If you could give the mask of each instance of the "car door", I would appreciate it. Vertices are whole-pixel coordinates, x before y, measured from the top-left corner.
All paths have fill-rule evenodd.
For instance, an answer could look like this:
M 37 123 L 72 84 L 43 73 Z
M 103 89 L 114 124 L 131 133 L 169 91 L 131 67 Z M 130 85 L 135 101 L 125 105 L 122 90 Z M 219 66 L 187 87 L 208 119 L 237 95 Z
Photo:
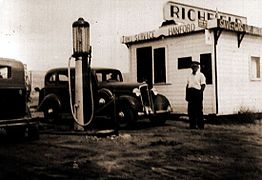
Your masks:
M 69 103 L 69 96 L 68 79 L 68 75 L 66 71 L 58 71 L 56 72 L 55 72 L 48 77 L 45 88 L 45 96 L 49 95 L 50 94 L 54 94 L 59 100 L 61 104 L 61 111 L 64 112 L 69 112 L 70 108 Z M 73 97 L 72 97 L 73 99 L 75 98 Z M 72 94 L 74 94 L 73 92 Z

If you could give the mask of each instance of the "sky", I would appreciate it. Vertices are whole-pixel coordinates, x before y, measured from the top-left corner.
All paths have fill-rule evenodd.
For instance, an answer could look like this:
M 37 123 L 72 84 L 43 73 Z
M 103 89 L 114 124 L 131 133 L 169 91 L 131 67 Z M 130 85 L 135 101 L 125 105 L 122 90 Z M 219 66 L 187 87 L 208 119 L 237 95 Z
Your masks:
M 129 72 L 129 55 L 128 48 L 120 42 L 121 36 L 126 36 L 148 31 L 158 29 L 163 21 L 163 6 L 169 0 L 0 0 L 0 5 L 1 9 L 0 16 L 0 57 L 11 58 L 19 60 L 26 64 L 29 70 L 40 71 L 45 71 L 51 68 L 68 66 L 68 59 L 72 54 L 72 23 L 76 21 L 79 17 L 83 17 L 90 25 L 91 31 L 90 35 L 92 50 L 92 66 L 107 67 L 115 67 L 125 72 Z M 260 7 L 262 7 L 262 0 L 221 0 L 217 1 L 211 0 L 174 0 L 176 2 L 219 11 L 247 17 L 248 25 L 262 27 L 262 13 Z

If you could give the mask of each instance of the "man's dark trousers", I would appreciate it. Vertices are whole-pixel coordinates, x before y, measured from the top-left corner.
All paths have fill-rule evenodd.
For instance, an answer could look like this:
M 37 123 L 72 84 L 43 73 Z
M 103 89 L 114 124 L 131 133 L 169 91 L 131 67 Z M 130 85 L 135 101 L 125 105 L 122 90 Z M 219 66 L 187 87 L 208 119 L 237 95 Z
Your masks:
M 200 129 L 204 129 L 203 111 L 203 94 L 201 90 L 198 90 L 194 88 L 189 88 L 187 92 L 188 108 L 188 113 L 190 124 L 190 128 L 192 129 L 196 129 L 197 127 Z

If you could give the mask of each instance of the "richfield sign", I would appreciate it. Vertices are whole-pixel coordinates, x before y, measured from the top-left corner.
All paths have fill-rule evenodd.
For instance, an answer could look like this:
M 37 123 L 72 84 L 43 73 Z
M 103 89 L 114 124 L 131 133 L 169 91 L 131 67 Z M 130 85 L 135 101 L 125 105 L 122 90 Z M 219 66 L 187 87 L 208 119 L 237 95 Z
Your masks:
M 173 2 L 167 2 L 164 6 L 164 20 L 174 20 L 178 24 L 160 27 L 160 28 L 155 30 L 141 33 L 131 36 L 122 36 L 121 41 L 123 44 L 152 40 L 159 38 L 174 36 L 185 34 L 205 29 L 215 28 L 218 27 L 230 30 L 232 31 L 243 32 L 255 35 L 261 35 L 262 29 L 251 26 L 246 25 L 247 23 L 247 19 L 246 17 L 234 15 L 230 14 L 202 8 L 191 6 Z M 211 23 L 216 21 L 216 23 Z
M 175 22 L 184 23 L 193 23 L 197 24 L 199 19 L 205 21 L 215 19 L 220 19 L 228 21 L 233 22 L 244 24 L 247 24 L 247 19 L 246 17 L 234 15 L 213 10 L 192 6 L 182 4 L 173 2 L 167 2 L 164 6 L 164 20 L 175 20 Z

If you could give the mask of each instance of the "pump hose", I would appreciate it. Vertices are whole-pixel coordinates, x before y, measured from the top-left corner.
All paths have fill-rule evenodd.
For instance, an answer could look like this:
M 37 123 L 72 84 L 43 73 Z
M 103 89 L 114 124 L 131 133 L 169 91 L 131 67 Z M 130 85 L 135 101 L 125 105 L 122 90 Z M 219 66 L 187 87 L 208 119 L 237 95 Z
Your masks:
M 80 124 L 79 124 L 78 120 L 75 114 L 74 108 L 73 108 L 71 87 L 71 62 L 72 56 L 69 57 L 68 66 L 68 81 L 69 91 L 70 107 L 73 118 L 76 123 L 81 126 L 87 126 L 92 122 L 94 114 L 94 101 L 93 94 L 92 83 L 90 74 L 89 73 L 90 82 L 89 80 L 90 84 L 90 90 L 91 104 L 92 112 L 90 117 L 87 123 L 83 124 L 84 125 Z M 90 60 L 89 62 L 89 67 L 90 65 Z

